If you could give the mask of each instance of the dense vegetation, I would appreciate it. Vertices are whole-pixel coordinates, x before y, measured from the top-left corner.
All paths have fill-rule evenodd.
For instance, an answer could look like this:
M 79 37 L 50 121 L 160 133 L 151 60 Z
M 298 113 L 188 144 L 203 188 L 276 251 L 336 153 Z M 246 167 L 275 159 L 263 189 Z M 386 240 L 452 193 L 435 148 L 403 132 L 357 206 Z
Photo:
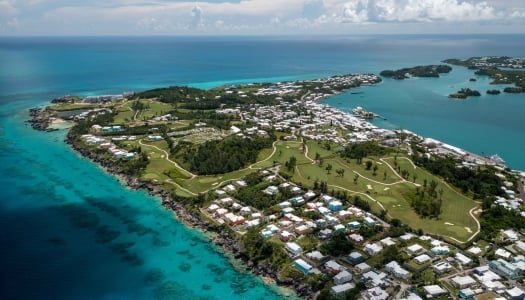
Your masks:
M 501 93 L 501 91 L 496 89 L 491 89 L 493 90 L 487 90 L 487 94 L 492 95 L 497 95 Z
M 251 163 L 255 162 L 260 151 L 265 148 L 271 147 L 272 142 L 272 138 L 261 138 L 257 137 L 248 139 L 239 137 L 230 137 L 220 141 L 209 141 L 201 145 L 197 148 L 188 148 L 184 156 L 185 160 L 189 163 L 191 171 L 195 172 L 200 175 L 222 174 L 241 169 Z
M 437 217 L 441 214 L 442 200 L 443 189 L 438 189 L 438 183 L 434 180 L 432 180 L 428 183 L 425 181 L 422 188 L 417 187 L 415 192 L 406 194 L 405 196 L 418 215 L 425 217 Z
M 390 152 L 390 149 L 383 147 L 372 141 L 368 141 L 363 143 L 357 144 L 351 144 L 345 147 L 340 156 L 348 158 L 356 159 L 357 163 L 361 163 L 362 159 L 370 155 L 376 156 L 380 156 L 385 155 Z
M 256 229 L 249 229 L 244 236 L 243 234 L 242 241 L 243 247 L 242 251 L 250 257 L 250 261 L 256 264 L 264 261 L 270 263 L 278 268 L 290 263 L 290 259 L 287 254 L 282 245 L 263 239 L 258 230 Z
M 490 84 L 509 84 L 514 83 L 518 87 L 525 87 L 525 71 L 521 70 L 503 70 L 496 68 L 482 68 L 474 73 L 478 75 L 489 76 L 493 80 Z
M 243 203 L 254 207 L 258 209 L 265 209 L 270 207 L 280 202 L 282 198 L 275 195 L 269 195 L 260 191 L 271 185 L 271 182 L 262 182 L 255 185 L 249 185 L 238 190 L 234 195 L 235 199 L 237 199 Z
M 439 77 L 439 73 L 448 73 L 453 69 L 449 66 L 445 65 L 428 65 L 426 66 L 418 66 L 410 68 L 404 68 L 396 70 L 385 70 L 380 73 L 380 75 L 386 77 L 390 77 L 394 79 L 398 79 L 400 80 L 410 78 L 407 74 L 409 74 L 414 77 Z
M 515 94 L 519 93 L 523 93 L 525 90 L 524 88 L 520 87 L 506 87 L 505 89 L 504 87 L 504 92 L 507 93 L 515 93 Z
M 502 230 L 510 228 L 515 228 L 518 230 L 525 230 L 525 218 L 518 213 L 514 211 L 510 211 L 500 206 L 495 206 L 488 209 L 484 209 L 480 219 L 481 227 L 481 233 L 483 238 L 491 240 Z
M 481 96 L 481 94 L 479 91 L 470 89 L 471 88 L 462 88 L 462 89 L 455 93 L 449 95 L 450 98 L 465 99 L 470 96 Z
M 441 177 L 446 181 L 460 189 L 464 193 L 472 193 L 474 199 L 484 199 L 489 196 L 502 196 L 503 192 L 501 188 L 502 184 L 502 179 L 494 174 L 497 172 L 491 167 L 480 168 L 474 169 L 462 166 L 460 166 L 460 161 L 452 157 L 441 157 L 435 156 L 431 158 L 421 157 L 415 157 L 412 158 L 417 165 L 423 167 L 432 173 Z

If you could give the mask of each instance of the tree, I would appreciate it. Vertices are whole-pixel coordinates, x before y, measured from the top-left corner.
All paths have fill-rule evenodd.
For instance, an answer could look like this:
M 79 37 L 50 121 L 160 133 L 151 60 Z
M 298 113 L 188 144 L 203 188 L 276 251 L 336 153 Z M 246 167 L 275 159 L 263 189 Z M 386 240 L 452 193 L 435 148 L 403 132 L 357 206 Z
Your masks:
M 291 156 L 287 162 L 285 163 L 285 167 L 286 165 L 288 171 L 290 171 L 294 172 L 294 170 L 296 166 L 297 160 L 295 156 Z
M 357 184 L 359 177 L 358 173 L 357 175 L 356 173 L 353 180 L 355 185 L 356 184 Z
M 432 179 L 429 184 L 428 191 L 431 197 L 436 197 L 436 189 L 438 185 L 438 183 L 433 179 Z
M 370 170 L 372 168 L 373 162 L 369 160 L 367 161 L 366 162 L 366 170 Z
M 376 176 L 377 172 L 376 174 L 378 168 L 377 164 L 374 164 L 373 169 L 373 176 Z
M 328 164 L 325 169 L 326 169 L 328 175 L 329 173 L 330 175 L 330 171 L 332 170 L 332 165 L 330 164 Z
M 387 178 L 387 173 L 388 172 L 384 171 L 383 178 L 384 182 Z
M 416 176 L 418 175 L 414 173 L 412 177 L 413 177 L 413 182 L 415 183 L 416 180 L 418 176 Z

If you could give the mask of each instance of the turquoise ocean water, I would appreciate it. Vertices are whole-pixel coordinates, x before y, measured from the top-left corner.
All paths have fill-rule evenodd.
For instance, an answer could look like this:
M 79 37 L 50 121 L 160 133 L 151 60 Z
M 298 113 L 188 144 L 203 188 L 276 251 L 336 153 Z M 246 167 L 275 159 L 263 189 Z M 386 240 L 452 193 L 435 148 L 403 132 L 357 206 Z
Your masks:
M 253 276 L 235 269 L 226 257 L 201 234 L 186 228 L 160 206 L 160 201 L 141 192 L 126 190 L 116 179 L 70 150 L 63 142 L 65 131 L 50 133 L 34 132 L 25 122 L 28 108 L 45 105 L 51 98 L 68 94 L 84 95 L 114 93 L 172 85 L 191 85 L 204 88 L 233 83 L 308 79 L 347 73 L 377 73 L 383 69 L 435 63 L 450 57 L 466 58 L 477 55 L 503 55 L 524 57 L 525 40 L 523 35 L 478 36 L 362 36 L 251 38 L 182 38 L 166 37 L 144 38 L 0 38 L 0 226 L 1 268 L 6 274 L 0 284 L 3 299 L 206 299 L 270 299 L 283 297 Z M 407 129 L 479 153 L 501 155 L 512 168 L 525 170 L 525 161 L 520 154 L 525 147 L 523 115 L 525 111 L 525 97 L 521 95 L 484 96 L 463 101 L 449 100 L 446 95 L 463 87 L 474 87 L 484 92 L 489 87 L 487 78 L 480 78 L 473 83 L 467 80 L 475 75 L 470 71 L 455 67 L 451 73 L 439 79 L 387 80 L 377 86 L 359 88 L 359 94 L 342 94 L 325 102 L 346 111 L 359 105 L 388 118 L 376 121 L 382 127 Z

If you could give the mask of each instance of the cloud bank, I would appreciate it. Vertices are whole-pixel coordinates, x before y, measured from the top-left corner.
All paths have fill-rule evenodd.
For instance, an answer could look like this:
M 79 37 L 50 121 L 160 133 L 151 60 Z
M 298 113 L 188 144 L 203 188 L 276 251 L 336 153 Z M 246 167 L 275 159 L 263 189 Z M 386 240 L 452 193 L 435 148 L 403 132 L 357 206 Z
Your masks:
M 499 1 L 495 0 L 299 0 L 212 0 L 205 1 L 169 0 L 115 0 L 111 1 L 91 0 L 0 0 L 0 34 L 17 31 L 22 34 L 203 34 L 298 34 L 332 33 L 337 34 L 369 32 L 385 33 L 426 32 L 430 30 L 457 33 L 463 31 L 494 32 L 504 32 L 523 33 L 525 26 L 525 2 L 520 0 Z

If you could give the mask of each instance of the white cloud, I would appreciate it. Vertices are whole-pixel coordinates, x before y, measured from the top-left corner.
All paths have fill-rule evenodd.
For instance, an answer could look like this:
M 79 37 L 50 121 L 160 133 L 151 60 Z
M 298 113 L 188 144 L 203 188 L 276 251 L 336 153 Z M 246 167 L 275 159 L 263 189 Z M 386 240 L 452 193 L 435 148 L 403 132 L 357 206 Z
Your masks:
M 486 2 L 465 1 L 457 0 L 353 0 L 343 5 L 343 21 L 350 22 L 363 22 L 370 21 L 393 22 L 421 22 L 444 21 L 453 22 L 476 21 L 484 21 L 501 19 L 506 16 L 502 11 L 498 11 Z
M 15 18 L 19 19 L 21 29 L 26 26 L 24 32 L 74 33 L 94 24 L 101 34 L 127 34 L 157 32 L 176 34 L 227 32 L 236 33 L 343 33 L 362 32 L 375 28 L 376 32 L 406 32 L 403 26 L 422 31 L 428 30 L 429 26 L 439 24 L 436 28 L 462 28 L 474 28 L 470 24 L 479 24 L 487 28 L 491 25 L 509 28 L 507 32 L 522 32 L 521 26 L 525 20 L 525 1 L 521 0 L 331 0 L 130 0 L 0 0 L 0 27 L 16 26 Z M 344 25 L 340 23 L 353 23 L 361 26 Z M 456 24 L 468 24 L 464 27 Z

